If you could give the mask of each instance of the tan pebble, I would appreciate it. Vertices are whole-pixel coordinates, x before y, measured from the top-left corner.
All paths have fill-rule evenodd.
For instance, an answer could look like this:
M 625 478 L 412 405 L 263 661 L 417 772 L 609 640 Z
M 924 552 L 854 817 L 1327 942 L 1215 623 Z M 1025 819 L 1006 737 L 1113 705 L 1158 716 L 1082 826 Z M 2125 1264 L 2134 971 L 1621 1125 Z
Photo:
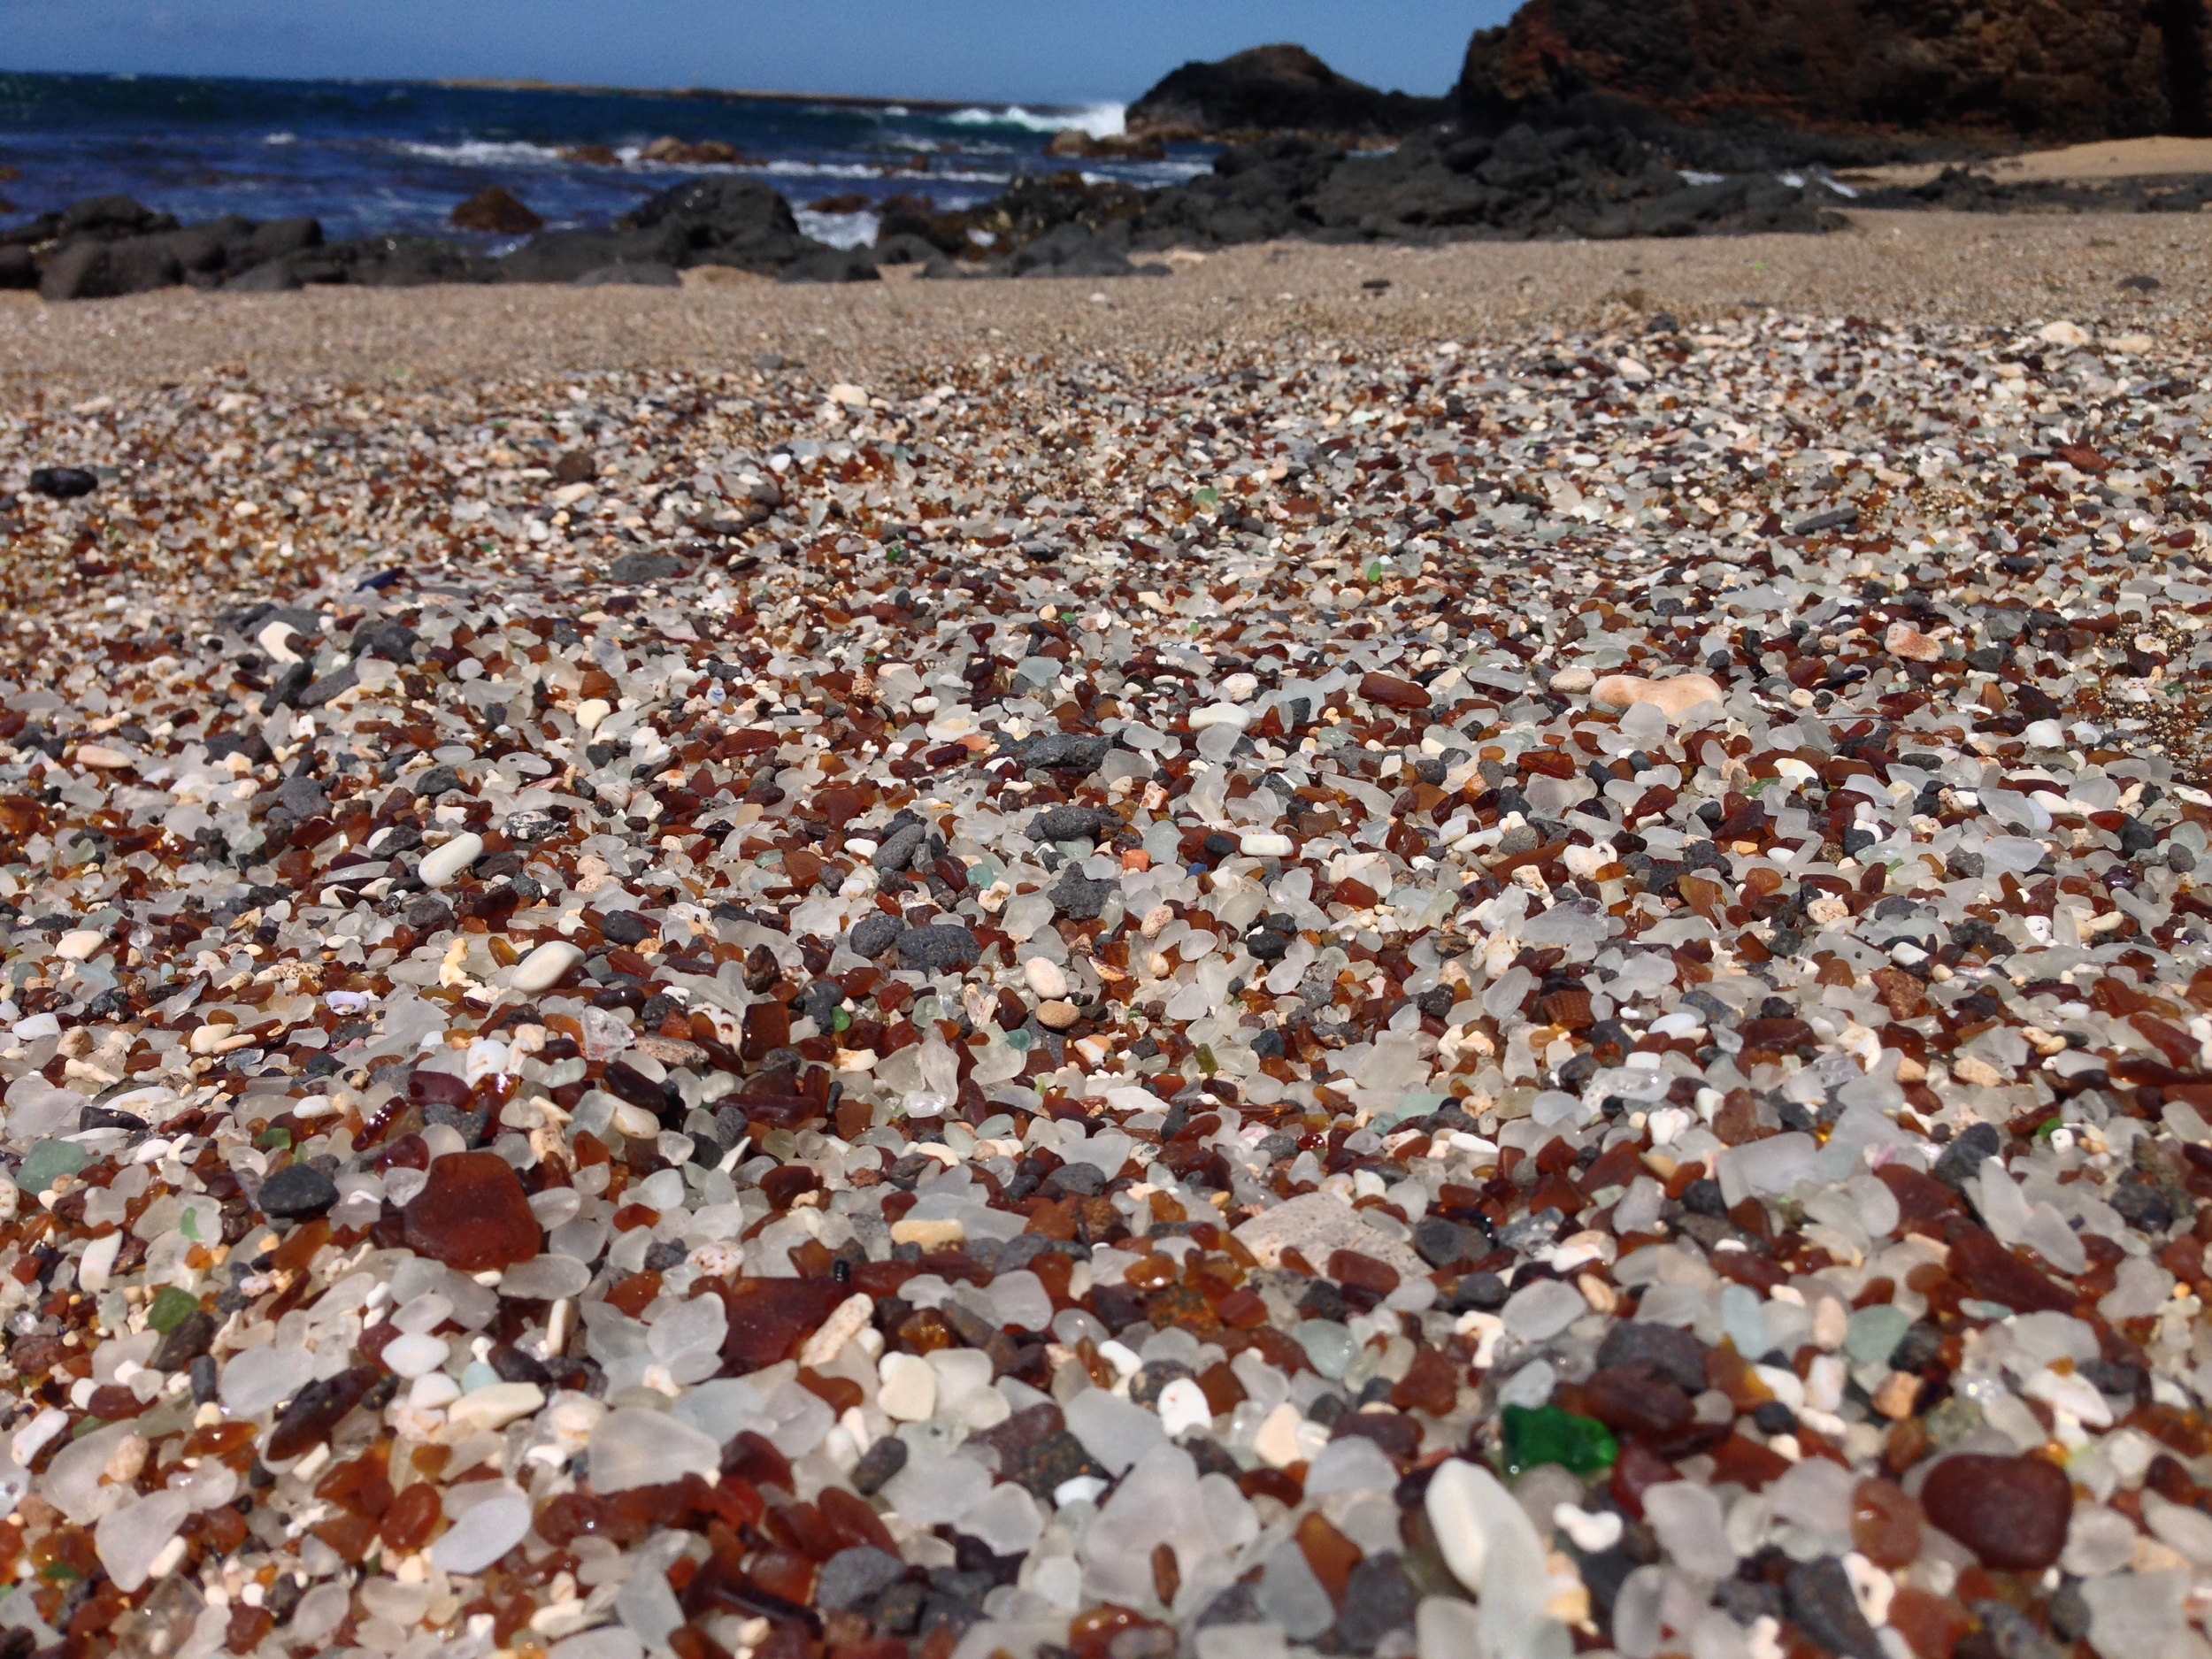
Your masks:
M 1696 673 L 1654 680 L 1634 675 L 1609 675 L 1595 681 L 1592 692 L 1593 706 L 1622 711 L 1638 704 L 1648 704 L 1659 710 L 1674 725 L 1696 707 L 1708 703 L 1720 703 L 1724 695 L 1720 686 L 1709 675 Z
M 1871 1402 L 1877 1410 L 1893 1420 L 1900 1420 L 1912 1414 L 1919 1394 L 1922 1379 L 1915 1373 L 1893 1372 L 1871 1396 Z
M 924 1219 L 909 1217 L 894 1223 L 891 1231 L 894 1244 L 914 1244 L 926 1250 L 947 1248 L 964 1242 L 964 1225 L 958 1218 Z
M 111 770 L 130 768 L 133 764 L 129 757 L 114 749 L 96 744 L 84 744 L 76 749 L 74 757 L 79 764 L 97 769 Z
M 1906 622 L 1891 623 L 1885 636 L 1886 648 L 1893 655 L 1915 662 L 1932 663 L 1942 660 L 1943 648 Z
M 1578 665 L 1561 669 L 1551 677 L 1548 683 L 1550 689 L 1568 695 L 1578 695 L 1591 690 L 1596 682 L 1596 678 L 1593 670 L 1586 666 Z
M 1989 1063 L 1973 1056 L 1962 1056 L 1951 1061 L 1950 1069 L 1955 1080 L 1975 1087 L 1993 1087 L 2003 1085 L 2007 1079 Z
M 1036 1017 L 1041 1024 L 1052 1030 L 1064 1031 L 1072 1026 L 1079 1018 L 1079 1011 L 1072 1003 L 1062 999 L 1051 999 L 1041 1002 L 1035 1010 Z
M 1254 1439 L 1253 1448 L 1259 1457 L 1271 1467 L 1281 1469 L 1304 1457 L 1298 1433 L 1302 1415 L 1296 1407 L 1286 1402 L 1279 1405 L 1262 1423 Z
M 1031 990 L 1041 997 L 1055 998 L 1064 996 L 1068 988 L 1068 975 L 1060 965 L 1042 956 L 1032 956 L 1024 964 L 1024 976 Z
M 538 1386 L 529 1382 L 488 1384 L 460 1397 L 446 1408 L 449 1423 L 473 1432 L 495 1431 L 520 1417 L 534 1413 L 544 1404 L 545 1395 Z

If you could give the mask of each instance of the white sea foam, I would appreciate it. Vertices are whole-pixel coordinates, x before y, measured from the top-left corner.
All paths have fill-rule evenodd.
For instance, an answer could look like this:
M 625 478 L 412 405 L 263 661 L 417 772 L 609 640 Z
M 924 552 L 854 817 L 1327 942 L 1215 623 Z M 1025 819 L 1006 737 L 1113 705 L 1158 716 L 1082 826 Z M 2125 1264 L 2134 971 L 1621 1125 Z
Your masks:
M 262 141 L 265 144 L 272 146 L 288 146 L 296 142 L 296 135 L 289 131 L 280 131 L 267 134 Z
M 1055 132 L 1071 128 L 1098 138 L 1119 135 L 1125 131 L 1126 105 L 1119 103 L 1106 103 L 1070 109 L 1044 108 L 1033 111 L 1018 104 L 1002 109 L 971 108 L 961 110 L 944 118 L 949 124 L 962 126 L 1011 126 L 1034 132 Z
M 400 141 L 394 146 L 399 152 L 426 160 L 468 166 L 540 166 L 565 165 L 558 150 L 553 147 L 520 142 L 470 141 L 449 143 L 439 143 L 419 141 Z
M 826 213 L 795 205 L 794 215 L 802 231 L 810 237 L 841 250 L 872 246 L 880 223 L 879 216 L 872 212 Z

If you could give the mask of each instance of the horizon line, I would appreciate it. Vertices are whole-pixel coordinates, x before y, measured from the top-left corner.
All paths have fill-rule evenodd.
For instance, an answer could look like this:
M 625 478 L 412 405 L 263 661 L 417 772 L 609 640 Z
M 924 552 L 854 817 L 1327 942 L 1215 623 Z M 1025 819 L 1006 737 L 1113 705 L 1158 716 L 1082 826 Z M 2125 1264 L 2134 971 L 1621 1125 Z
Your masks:
M 553 81 L 533 77 L 455 76 L 256 75 L 238 73 L 180 73 L 155 71 L 13 69 L 0 67 L 0 74 L 112 81 L 243 81 L 268 84 L 373 84 L 466 89 L 757 103 L 824 104 L 844 108 L 880 109 L 897 107 L 926 113 L 954 112 L 969 109 L 1002 112 L 1018 108 L 1045 113 L 1077 113 L 1107 104 L 1126 105 L 1122 99 L 1094 99 L 1084 104 L 1051 100 L 929 97 L 702 87 L 647 87 Z

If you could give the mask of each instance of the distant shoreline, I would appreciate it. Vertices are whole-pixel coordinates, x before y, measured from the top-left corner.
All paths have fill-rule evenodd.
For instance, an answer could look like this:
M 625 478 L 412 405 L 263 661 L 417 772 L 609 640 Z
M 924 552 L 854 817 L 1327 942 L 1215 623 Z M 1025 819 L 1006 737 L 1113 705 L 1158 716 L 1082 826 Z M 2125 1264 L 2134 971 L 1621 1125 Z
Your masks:
M 560 83 L 528 79 L 484 78 L 442 78 L 426 83 L 453 89 L 541 92 L 720 102 L 809 104 L 870 110 L 898 108 L 918 113 L 954 113 L 969 109 L 1000 111 L 1018 108 L 1041 113 L 1080 113 L 1087 105 L 984 99 L 933 99 L 823 93 L 698 88 L 662 88 Z

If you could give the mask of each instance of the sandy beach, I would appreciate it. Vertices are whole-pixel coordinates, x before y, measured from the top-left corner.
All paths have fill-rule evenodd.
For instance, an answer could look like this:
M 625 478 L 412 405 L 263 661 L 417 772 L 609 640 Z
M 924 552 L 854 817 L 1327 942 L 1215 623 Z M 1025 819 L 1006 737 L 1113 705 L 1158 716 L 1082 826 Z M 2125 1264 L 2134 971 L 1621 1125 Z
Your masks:
M 1824 236 L 1746 236 L 1614 243 L 1468 244 L 1432 250 L 1263 244 L 1178 262 L 1170 279 L 926 284 L 902 279 L 824 288 L 750 279 L 679 291 L 513 287 L 315 291 L 263 296 L 165 292 L 125 300 L 49 309 L 29 296 L 0 296 L 0 386 L 95 393 L 228 366 L 255 375 L 317 375 L 373 382 L 740 364 L 769 351 L 836 373 L 959 358 L 995 336 L 1010 350 L 1162 348 L 1214 340 L 1505 338 L 1525 328 L 1622 326 L 1662 311 L 1690 322 L 1774 310 L 1819 319 L 1847 315 L 1962 322 L 2063 318 L 2193 334 L 2202 325 L 2212 224 L 2182 216 L 2004 217 L 1915 212 L 1850 214 L 1850 228 Z M 2162 285 L 2148 295 L 2118 286 L 2139 274 Z

